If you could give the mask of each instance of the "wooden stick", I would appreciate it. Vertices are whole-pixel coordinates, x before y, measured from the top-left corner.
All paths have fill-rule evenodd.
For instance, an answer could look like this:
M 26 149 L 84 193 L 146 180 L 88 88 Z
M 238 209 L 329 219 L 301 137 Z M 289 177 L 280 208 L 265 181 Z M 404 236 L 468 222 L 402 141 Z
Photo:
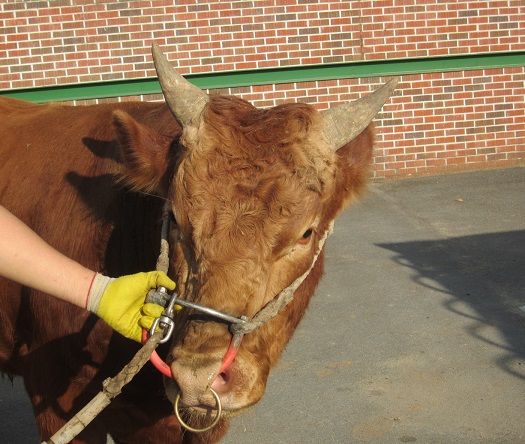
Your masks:
M 136 375 L 149 359 L 152 353 L 158 345 L 163 336 L 162 332 L 158 331 L 152 336 L 148 340 L 132 359 L 115 377 L 106 379 L 103 383 L 103 390 L 96 395 L 89 403 L 47 441 L 41 444 L 67 444 L 77 436 L 103 409 L 109 405 L 112 399 L 120 394 L 124 385 L 130 382 L 132 378 Z

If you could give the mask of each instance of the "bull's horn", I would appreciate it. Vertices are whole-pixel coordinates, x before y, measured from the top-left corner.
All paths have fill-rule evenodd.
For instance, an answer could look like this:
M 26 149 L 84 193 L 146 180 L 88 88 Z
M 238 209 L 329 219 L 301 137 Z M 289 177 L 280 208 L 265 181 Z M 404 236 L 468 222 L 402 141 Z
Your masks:
M 165 100 L 174 116 L 183 127 L 191 123 L 193 118 L 202 112 L 208 100 L 208 95 L 182 77 L 171 65 L 158 45 L 153 43 L 152 48 L 153 58 L 155 67 L 163 93 Z
M 394 91 L 400 77 L 394 77 L 389 81 L 371 94 L 358 100 L 331 108 L 323 112 L 326 137 L 332 148 L 335 151 L 349 142 L 361 133 L 370 123 Z

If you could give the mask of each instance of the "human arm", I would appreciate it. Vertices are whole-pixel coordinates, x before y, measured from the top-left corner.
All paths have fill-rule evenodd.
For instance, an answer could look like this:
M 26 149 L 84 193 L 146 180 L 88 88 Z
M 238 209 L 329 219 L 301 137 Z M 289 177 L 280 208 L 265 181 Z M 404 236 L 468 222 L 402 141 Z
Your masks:
M 4 207 L 0 206 L 0 275 L 24 285 L 41 291 L 83 308 L 87 308 L 102 318 L 114 329 L 125 336 L 140 342 L 140 332 L 141 312 L 147 292 L 151 289 L 161 285 L 173 291 L 175 285 L 165 274 L 157 272 L 144 273 L 113 279 L 98 274 L 62 254 L 49 245 L 32 230 Z M 154 311 L 161 312 L 163 307 L 157 306 Z M 143 320 L 147 325 L 150 320 Z

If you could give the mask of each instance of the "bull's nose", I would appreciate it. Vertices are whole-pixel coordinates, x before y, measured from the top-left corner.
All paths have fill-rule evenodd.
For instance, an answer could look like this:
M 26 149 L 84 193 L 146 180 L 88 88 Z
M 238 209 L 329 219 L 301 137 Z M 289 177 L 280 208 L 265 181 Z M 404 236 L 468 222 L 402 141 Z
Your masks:
M 213 364 L 207 363 L 207 365 L 189 367 L 191 366 L 181 365 L 179 361 L 174 361 L 171 366 L 174 378 L 173 380 L 167 382 L 166 386 L 173 386 L 175 395 L 180 393 L 180 401 L 181 407 L 192 407 L 213 408 L 216 404 L 215 397 L 209 389 L 220 365 L 220 361 L 214 362 Z M 172 396 L 170 399 L 173 402 Z

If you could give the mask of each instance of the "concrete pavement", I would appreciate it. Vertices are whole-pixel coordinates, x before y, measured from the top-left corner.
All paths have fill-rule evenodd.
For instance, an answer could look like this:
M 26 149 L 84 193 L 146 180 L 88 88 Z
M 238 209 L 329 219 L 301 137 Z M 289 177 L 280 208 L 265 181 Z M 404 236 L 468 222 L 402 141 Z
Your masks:
M 375 183 L 361 202 L 341 215 L 327 244 L 327 264 L 326 273 L 308 312 L 277 367 L 273 370 L 264 399 L 244 415 L 234 420 L 231 431 L 223 442 L 228 444 L 371 443 L 483 443 L 512 444 L 525 442 L 525 216 L 525 168 L 510 169 Z M 37 442 L 32 417 L 23 396 L 7 382 L 0 386 L 0 442 L 17 443 Z

